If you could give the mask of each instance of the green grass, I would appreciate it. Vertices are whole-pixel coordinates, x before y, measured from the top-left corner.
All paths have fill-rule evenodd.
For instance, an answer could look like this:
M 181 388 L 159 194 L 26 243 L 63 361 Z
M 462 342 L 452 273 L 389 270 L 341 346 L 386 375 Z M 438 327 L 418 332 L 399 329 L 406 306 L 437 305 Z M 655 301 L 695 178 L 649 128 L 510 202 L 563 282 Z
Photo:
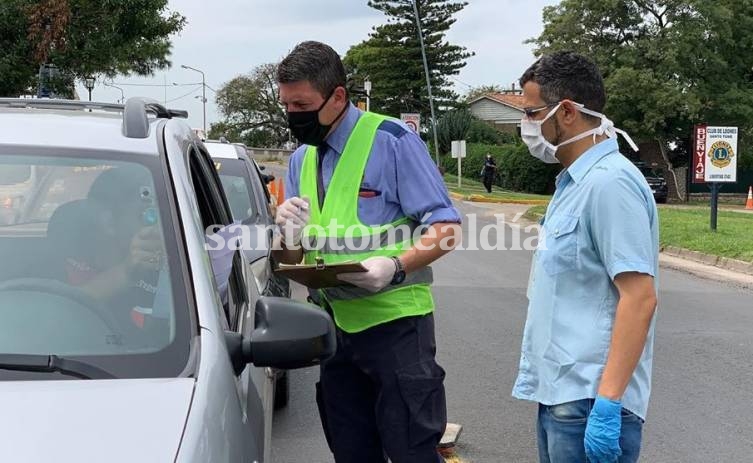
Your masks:
M 547 206 L 546 204 L 542 205 L 538 205 L 530 207 L 524 214 L 523 217 L 533 221 L 537 221 L 545 214 Z
M 737 259 L 753 263 L 753 214 L 719 211 L 716 234 L 710 231 L 710 211 L 706 209 L 677 209 L 662 207 L 660 211 L 660 241 L 662 246 L 673 246 L 709 254 Z
M 714 255 L 732 258 L 749 262 L 753 262 L 753 214 L 728 211 L 720 211 L 718 215 L 717 232 L 710 232 L 710 213 L 709 208 L 675 208 L 671 206 L 661 206 L 659 210 L 660 222 L 660 246 L 672 246 Z M 546 205 L 537 205 L 528 209 L 524 217 L 530 220 L 539 220 L 546 210 Z
M 487 193 L 485 188 L 481 182 L 464 178 L 462 180 L 462 185 L 459 190 L 457 186 L 457 175 L 445 174 L 444 179 L 449 191 L 467 196 L 472 195 L 481 195 L 490 198 L 500 200 L 509 200 L 513 201 L 520 200 L 539 200 L 548 201 L 552 196 L 523 193 L 503 190 L 496 186 L 492 187 L 492 194 Z

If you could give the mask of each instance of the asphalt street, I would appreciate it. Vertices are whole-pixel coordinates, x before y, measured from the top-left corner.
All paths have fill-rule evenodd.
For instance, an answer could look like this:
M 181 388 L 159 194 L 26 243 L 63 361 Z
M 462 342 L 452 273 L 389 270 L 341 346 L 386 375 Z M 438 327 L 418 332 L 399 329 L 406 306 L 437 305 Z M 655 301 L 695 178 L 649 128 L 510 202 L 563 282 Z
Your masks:
M 701 279 L 678 271 L 663 269 L 660 276 L 660 305 L 658 314 L 652 398 L 645 430 L 641 462 L 740 462 L 753 460 L 753 349 L 753 292 L 730 284 Z M 532 252 L 523 250 L 463 251 L 454 252 L 434 265 L 438 354 L 439 361 L 447 372 L 446 384 L 449 420 L 464 425 L 457 452 L 468 462 L 536 462 L 535 405 L 513 399 L 510 394 L 516 374 L 527 301 L 525 295 Z M 332 461 L 322 434 L 314 400 L 314 385 L 318 376 L 317 368 L 291 372 L 291 399 L 288 407 L 276 413 L 273 434 L 274 461 L 284 463 Z M 457 205 L 464 214 L 477 213 L 479 217 L 476 233 L 469 233 L 466 220 L 465 245 L 485 225 L 493 224 L 497 206 L 481 207 L 465 203 Z M 505 247 L 510 249 L 516 236 L 515 225 L 505 227 Z M 519 236 L 521 244 L 528 235 L 523 234 Z

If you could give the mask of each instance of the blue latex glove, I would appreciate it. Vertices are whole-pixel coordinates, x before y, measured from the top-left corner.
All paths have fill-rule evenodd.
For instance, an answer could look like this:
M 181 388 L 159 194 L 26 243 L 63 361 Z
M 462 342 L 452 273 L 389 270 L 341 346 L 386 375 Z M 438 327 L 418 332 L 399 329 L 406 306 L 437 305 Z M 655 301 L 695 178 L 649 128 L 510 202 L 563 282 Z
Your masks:
M 619 444 L 619 440 L 621 432 L 621 402 L 598 396 L 588 418 L 584 440 L 586 455 L 590 463 L 614 463 L 618 461 L 618 457 L 622 454 Z

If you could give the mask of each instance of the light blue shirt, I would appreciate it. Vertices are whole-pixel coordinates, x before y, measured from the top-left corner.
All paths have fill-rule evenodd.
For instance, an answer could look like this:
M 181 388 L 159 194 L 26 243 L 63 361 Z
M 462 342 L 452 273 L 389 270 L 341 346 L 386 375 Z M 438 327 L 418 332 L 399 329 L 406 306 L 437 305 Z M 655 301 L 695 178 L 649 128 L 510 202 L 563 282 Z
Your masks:
M 558 177 L 556 191 L 546 213 L 540 234 L 539 247 L 534 255 L 528 291 L 529 307 L 523 338 L 519 374 L 513 390 L 514 397 L 551 405 L 595 397 L 607 359 L 619 295 L 612 280 L 622 272 L 637 272 L 653 276 L 657 287 L 658 261 L 658 214 L 650 188 L 640 171 L 620 153 L 616 139 L 609 138 L 589 149 Z M 622 406 L 645 420 L 650 393 L 654 334 L 654 321 L 652 321 L 644 350 L 622 399 Z
M 387 120 L 379 126 L 361 183 L 361 191 L 368 190 L 375 193 L 358 197 L 358 218 L 366 225 L 371 226 L 388 224 L 404 217 L 408 217 L 425 225 L 441 222 L 461 223 L 460 214 L 452 204 L 442 177 L 428 153 L 426 146 L 419 136 L 399 120 Z M 339 125 L 326 139 L 327 146 L 322 165 L 323 179 L 326 193 L 336 165 L 342 154 L 346 143 L 362 112 L 351 104 Z M 291 156 L 285 185 L 287 198 L 299 195 L 300 173 L 307 145 L 302 145 Z

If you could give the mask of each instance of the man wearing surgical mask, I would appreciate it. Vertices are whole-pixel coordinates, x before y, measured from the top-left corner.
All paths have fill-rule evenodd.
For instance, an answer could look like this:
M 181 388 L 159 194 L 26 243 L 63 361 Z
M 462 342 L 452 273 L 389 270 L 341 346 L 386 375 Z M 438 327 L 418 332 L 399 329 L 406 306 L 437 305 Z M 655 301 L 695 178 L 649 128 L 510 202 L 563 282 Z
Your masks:
M 538 444 L 541 463 L 632 463 L 638 460 L 650 390 L 654 332 L 654 317 L 657 301 L 658 243 L 658 216 L 652 194 L 642 174 L 619 151 L 617 136 L 622 135 L 633 148 L 634 142 L 602 113 L 607 98 L 598 68 L 583 56 L 569 52 L 561 52 L 539 58 L 521 77 L 525 116 L 521 122 L 521 135 L 533 156 L 547 163 L 561 163 L 564 168 L 557 178 L 556 190 L 543 219 L 538 248 L 533 259 L 528 291 L 529 306 L 523 337 L 519 372 L 512 396 L 538 403 Z

